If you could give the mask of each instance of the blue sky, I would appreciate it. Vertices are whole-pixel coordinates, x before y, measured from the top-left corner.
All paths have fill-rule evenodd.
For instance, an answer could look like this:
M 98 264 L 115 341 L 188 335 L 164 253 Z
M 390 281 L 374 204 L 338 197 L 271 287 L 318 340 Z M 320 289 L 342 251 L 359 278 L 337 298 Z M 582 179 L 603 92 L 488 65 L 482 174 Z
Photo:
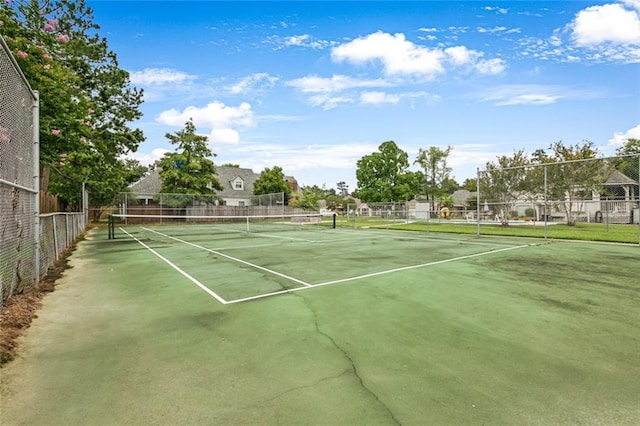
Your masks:
M 278 165 L 301 184 L 334 187 L 344 180 L 352 191 L 356 188 L 356 161 L 377 150 L 382 142 L 393 139 L 413 163 L 420 148 L 453 146 L 449 162 L 459 183 L 496 156 L 524 149 L 530 153 L 560 140 L 569 145 L 591 140 L 608 156 L 628 137 L 640 138 L 640 0 L 612 1 L 489 1 L 331 2 L 107 1 L 88 0 L 95 20 L 135 86 L 145 89 L 144 117 L 136 124 L 148 138 L 132 156 L 147 165 L 173 149 L 164 134 L 178 132 L 191 117 L 199 133 L 207 135 L 217 164 L 232 163 L 258 171 Z

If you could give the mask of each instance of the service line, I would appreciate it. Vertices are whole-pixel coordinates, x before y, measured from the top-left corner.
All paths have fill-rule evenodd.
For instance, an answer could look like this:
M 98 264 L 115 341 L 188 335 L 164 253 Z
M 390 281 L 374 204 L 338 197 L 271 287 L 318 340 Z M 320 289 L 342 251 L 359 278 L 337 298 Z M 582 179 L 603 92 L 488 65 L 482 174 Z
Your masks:
M 484 252 L 431 262 L 386 270 L 347 278 L 323 282 L 316 284 L 312 284 L 302 287 L 290 289 L 243 298 L 230 300 L 226 303 L 231 304 L 249 301 L 268 297 L 286 293 L 290 293 L 302 290 L 358 280 L 388 274 L 437 265 L 493 254 L 505 251 L 520 249 L 532 246 L 528 244 L 492 250 Z
M 210 289 L 204 285 L 166 258 L 137 238 L 121 227 L 120 230 L 129 236 L 134 240 L 140 244 L 152 253 L 158 257 L 182 275 L 188 279 L 207 293 L 213 297 L 219 302 L 223 304 L 227 304 L 228 302 Z

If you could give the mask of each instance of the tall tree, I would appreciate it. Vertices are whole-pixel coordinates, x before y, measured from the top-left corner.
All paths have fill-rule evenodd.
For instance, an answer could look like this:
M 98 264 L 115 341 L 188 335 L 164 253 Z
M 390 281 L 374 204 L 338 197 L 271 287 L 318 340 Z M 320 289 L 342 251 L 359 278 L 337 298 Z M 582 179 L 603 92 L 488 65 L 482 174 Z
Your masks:
M 451 145 L 444 149 L 434 146 L 432 146 L 425 150 L 420 147 L 418 155 L 414 163 L 420 165 L 424 174 L 424 179 L 422 183 L 422 189 L 423 193 L 432 204 L 439 198 L 448 193 L 447 189 L 443 187 L 450 177 L 452 169 L 447 165 L 447 160 L 452 150 Z
M 348 185 L 343 181 L 341 181 L 337 183 L 338 195 L 345 197 L 349 194 L 348 191 Z
M 401 201 L 413 198 L 419 189 L 414 179 L 415 173 L 403 177 L 408 171 L 408 154 L 397 146 L 394 141 L 385 141 L 379 147 L 379 151 L 362 157 L 357 163 L 356 175 L 358 188 L 354 195 L 366 202 L 378 202 Z
M 191 119 L 185 123 L 185 128 L 173 134 L 167 133 L 165 136 L 171 144 L 176 145 L 176 152 L 167 153 L 159 160 L 158 164 L 161 168 L 160 175 L 162 179 L 162 193 L 206 195 L 214 194 L 214 189 L 219 190 L 224 189 L 217 178 L 214 163 L 209 157 L 215 156 L 207 145 L 208 137 L 196 134 L 196 129 Z
M 287 205 L 291 194 L 291 189 L 289 185 L 286 181 L 281 167 L 275 166 L 272 168 L 265 168 L 260 174 L 254 183 L 254 195 L 258 195 L 284 192 L 284 201 Z
M 602 185 L 610 176 L 611 171 L 604 160 L 598 157 L 600 152 L 592 141 L 586 141 L 582 144 L 564 145 L 560 140 L 550 145 L 547 151 L 540 149 L 535 151 L 532 157 L 533 163 L 540 166 L 535 168 L 535 175 L 539 194 L 545 189 L 541 174 L 546 172 L 546 192 L 549 199 L 554 200 L 556 206 L 561 208 L 566 217 L 566 223 L 570 226 L 575 225 L 577 213 L 581 212 L 584 201 L 591 198 L 593 193 L 600 191 Z
M 105 171 L 110 170 L 115 175 L 109 175 L 107 181 L 120 182 L 128 180 L 117 174 L 128 169 L 121 156 L 136 151 L 144 136 L 140 130 L 130 128 L 128 124 L 141 116 L 139 109 L 142 99 L 142 91 L 130 86 L 129 73 L 119 68 L 115 53 L 110 51 L 106 40 L 98 35 L 99 26 L 93 22 L 93 11 L 81 0 L 32 0 L 4 2 L 0 8 L 2 34 L 12 51 L 31 86 L 40 92 L 40 132 L 42 176 L 51 176 L 51 188 L 69 202 L 78 198 L 81 183 L 88 183 L 91 201 L 98 204 L 100 188 L 92 184 L 103 180 Z M 74 167 L 60 168 L 61 158 L 73 159 Z M 43 183 L 46 190 L 46 178 Z

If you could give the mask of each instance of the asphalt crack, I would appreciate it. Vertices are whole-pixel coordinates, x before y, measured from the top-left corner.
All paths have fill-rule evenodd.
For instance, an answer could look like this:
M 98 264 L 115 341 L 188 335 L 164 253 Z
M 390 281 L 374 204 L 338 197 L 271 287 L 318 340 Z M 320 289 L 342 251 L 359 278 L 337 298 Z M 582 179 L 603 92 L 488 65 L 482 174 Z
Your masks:
M 395 416 L 391 409 L 381 400 L 377 394 L 366 385 L 361 375 L 360 375 L 355 361 L 344 348 L 339 345 L 331 335 L 321 330 L 316 312 L 310 307 L 305 298 L 302 295 L 296 294 L 294 295 L 302 299 L 305 305 L 309 310 L 312 313 L 315 327 L 317 333 L 327 338 L 336 349 L 342 353 L 345 359 L 349 362 L 352 375 L 355 377 L 359 385 L 363 391 L 371 396 L 386 412 L 390 418 L 397 426 L 402 424 Z

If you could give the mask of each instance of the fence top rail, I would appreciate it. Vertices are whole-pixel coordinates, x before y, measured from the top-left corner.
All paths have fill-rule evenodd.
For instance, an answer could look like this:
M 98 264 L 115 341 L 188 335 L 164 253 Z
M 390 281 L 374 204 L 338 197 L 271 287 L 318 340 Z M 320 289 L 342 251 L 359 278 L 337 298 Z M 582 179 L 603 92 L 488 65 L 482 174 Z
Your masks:
M 61 215 L 72 216 L 80 216 L 84 214 L 81 212 L 54 212 L 56 213 L 52 213 L 40 214 L 39 216 L 40 218 L 57 216 Z

